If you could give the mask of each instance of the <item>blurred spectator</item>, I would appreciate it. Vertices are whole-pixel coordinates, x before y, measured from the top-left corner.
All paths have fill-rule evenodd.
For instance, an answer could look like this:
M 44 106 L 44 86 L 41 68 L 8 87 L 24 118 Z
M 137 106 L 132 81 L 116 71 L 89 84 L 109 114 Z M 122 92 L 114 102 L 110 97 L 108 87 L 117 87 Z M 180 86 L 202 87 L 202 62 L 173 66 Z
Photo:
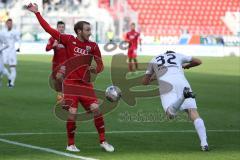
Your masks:
M 106 34 L 108 41 L 108 42 L 112 43 L 110 42 L 113 42 L 114 34 L 113 30 L 111 29 L 113 28 L 109 28 Z

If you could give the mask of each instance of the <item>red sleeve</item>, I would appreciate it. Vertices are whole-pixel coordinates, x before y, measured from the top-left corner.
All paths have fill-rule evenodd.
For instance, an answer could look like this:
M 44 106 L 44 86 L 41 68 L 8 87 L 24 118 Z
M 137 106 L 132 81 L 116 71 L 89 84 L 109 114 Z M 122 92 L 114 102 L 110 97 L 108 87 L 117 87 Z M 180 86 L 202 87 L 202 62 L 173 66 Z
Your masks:
M 48 43 L 46 47 L 46 51 L 49 51 L 54 48 L 53 47 L 54 40 L 55 39 L 51 38 L 48 40 Z
M 99 73 L 103 71 L 104 67 L 102 59 L 100 50 L 97 44 L 96 44 L 94 48 L 94 59 L 97 65 L 96 69 L 97 73 Z
M 35 13 L 35 14 L 40 24 L 44 30 L 52 36 L 52 37 L 60 42 L 61 40 L 62 44 L 66 45 L 69 39 L 69 35 L 63 35 L 62 33 L 62 35 L 56 30 L 51 27 L 43 18 L 39 12 Z

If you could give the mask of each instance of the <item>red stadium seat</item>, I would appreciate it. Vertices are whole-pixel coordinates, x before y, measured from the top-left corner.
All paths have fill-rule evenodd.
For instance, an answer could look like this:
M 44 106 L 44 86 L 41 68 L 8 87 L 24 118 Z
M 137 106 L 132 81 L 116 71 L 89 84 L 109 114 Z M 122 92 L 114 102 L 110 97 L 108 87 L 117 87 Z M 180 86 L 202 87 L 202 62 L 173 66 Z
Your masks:
M 227 11 L 237 11 L 239 8 L 239 0 L 176 0 L 127 0 L 130 7 L 134 10 L 139 13 L 138 22 L 145 36 L 152 35 L 154 36 L 159 35 L 179 35 L 181 27 L 188 28 L 189 31 L 195 34 L 224 34 L 229 35 L 231 33 L 222 21 L 220 17 L 224 16 Z M 99 5 L 99 6 L 105 6 L 106 9 L 109 4 L 109 0 L 99 0 Z M 101 5 L 100 4 L 105 4 Z

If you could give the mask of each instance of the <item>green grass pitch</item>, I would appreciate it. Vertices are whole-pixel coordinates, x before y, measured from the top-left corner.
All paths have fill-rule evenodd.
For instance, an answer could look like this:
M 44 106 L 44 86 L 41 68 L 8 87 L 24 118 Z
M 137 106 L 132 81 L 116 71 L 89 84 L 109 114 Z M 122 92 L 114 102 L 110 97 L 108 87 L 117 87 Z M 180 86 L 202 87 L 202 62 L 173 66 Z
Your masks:
M 73 153 L 76 155 L 104 160 L 188 160 L 193 159 L 198 160 L 211 160 L 215 159 L 222 160 L 236 160 L 240 159 L 240 58 L 234 57 L 223 57 L 219 58 L 201 57 L 203 64 L 200 66 L 186 71 L 186 76 L 190 82 L 193 89 L 197 94 L 197 99 L 198 109 L 202 118 L 204 119 L 208 132 L 208 138 L 211 152 L 200 152 L 198 136 L 194 131 L 194 127 L 184 114 L 180 114 L 181 119 L 170 121 L 161 117 L 159 121 L 151 119 L 151 115 L 157 113 L 161 116 L 163 113 L 159 98 L 137 98 L 137 104 L 133 107 L 129 107 L 126 103 L 121 100 L 118 107 L 112 112 L 105 116 L 105 125 L 107 133 L 106 136 L 109 142 L 115 146 L 115 153 L 106 153 L 99 148 L 97 133 L 80 133 L 83 132 L 96 132 L 92 121 L 78 123 L 77 127 L 76 145 L 81 149 L 81 153 Z M 0 139 L 5 139 L 26 144 L 53 149 L 59 151 L 65 152 L 66 142 L 65 127 L 65 123 L 56 118 L 52 113 L 55 102 L 56 93 L 49 88 L 47 78 L 50 73 L 50 56 L 36 55 L 19 55 L 18 60 L 16 88 L 9 90 L 6 86 L 7 81 L 4 78 L 3 85 L 0 89 Z M 6 143 L 0 141 L 0 160 L 30 160 L 34 159 L 47 160 L 61 160 L 72 159 L 67 157 Z M 111 57 L 104 57 L 105 70 L 97 79 L 95 86 L 103 90 L 110 84 L 109 70 Z M 141 114 L 147 118 L 144 122 L 136 118 L 136 114 Z M 151 57 L 139 57 L 139 61 L 143 62 L 147 62 Z M 43 133 L 39 134 L 20 135 L 20 133 Z M 7 133 L 18 133 L 13 135 Z M 117 132 L 119 131 L 129 131 L 127 132 Z

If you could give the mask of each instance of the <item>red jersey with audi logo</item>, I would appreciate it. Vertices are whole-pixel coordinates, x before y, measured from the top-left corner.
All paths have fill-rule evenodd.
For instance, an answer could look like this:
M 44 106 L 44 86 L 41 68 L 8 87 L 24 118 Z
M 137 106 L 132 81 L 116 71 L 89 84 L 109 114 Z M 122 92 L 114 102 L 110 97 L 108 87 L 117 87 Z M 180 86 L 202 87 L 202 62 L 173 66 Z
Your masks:
M 95 42 L 87 41 L 83 42 L 78 39 L 79 38 L 72 36 L 74 35 L 62 34 L 60 33 L 56 30 L 50 27 L 50 26 L 42 17 L 38 11 L 36 14 L 37 18 L 41 25 L 44 29 L 47 32 L 55 39 L 65 46 L 66 50 L 66 60 L 63 65 L 66 66 L 66 71 L 65 78 L 69 80 L 79 80 L 89 82 L 90 78 L 90 74 L 89 69 L 92 63 L 93 58 L 94 59 L 97 65 L 96 69 L 97 73 L 101 72 L 103 69 L 103 64 L 101 56 L 101 53 L 98 46 Z

